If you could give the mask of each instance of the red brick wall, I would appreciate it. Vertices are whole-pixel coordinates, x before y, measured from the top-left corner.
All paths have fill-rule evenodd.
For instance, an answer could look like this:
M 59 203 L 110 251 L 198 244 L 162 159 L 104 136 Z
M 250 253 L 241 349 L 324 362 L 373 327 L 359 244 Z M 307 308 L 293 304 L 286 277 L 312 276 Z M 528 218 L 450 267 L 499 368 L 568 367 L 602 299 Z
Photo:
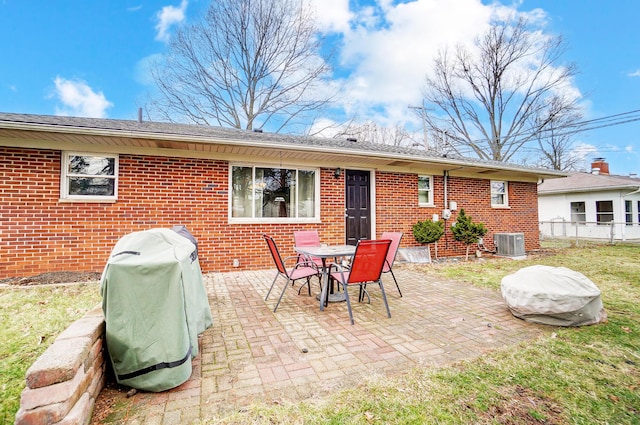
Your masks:
M 208 159 L 169 158 L 135 155 L 120 155 L 118 201 L 114 203 L 59 202 L 60 168 L 60 151 L 0 148 L 0 279 L 15 276 L 28 276 L 51 271 L 102 271 L 116 240 L 130 232 L 182 224 L 198 239 L 201 266 L 204 272 L 233 270 L 232 259 L 239 259 L 241 269 L 273 267 L 261 234 L 268 233 L 276 239 L 283 256 L 292 255 L 293 231 L 300 229 L 318 229 L 322 240 L 331 243 L 344 243 L 344 175 L 336 180 L 331 169 L 321 169 L 321 224 L 228 224 L 228 162 Z M 538 248 L 536 184 L 509 183 L 510 210 L 490 209 L 489 181 L 449 178 L 449 200 L 454 200 L 476 221 L 484 222 L 491 229 L 486 241 L 493 232 L 525 232 L 526 249 Z M 402 246 L 416 245 L 411 233 L 411 224 L 443 212 L 443 179 L 437 175 L 434 179 L 435 208 L 418 208 L 417 203 L 417 175 L 381 172 L 376 174 L 377 218 L 377 234 L 389 230 L 406 232 Z M 439 254 L 461 255 L 465 248 L 450 240 L 450 229 L 446 243 L 439 243 Z
M 376 189 L 376 216 L 377 226 L 376 230 L 377 236 L 386 231 L 399 231 L 404 232 L 401 247 L 408 246 L 418 246 L 412 235 L 412 225 L 419 221 L 423 221 L 427 219 L 432 219 L 433 214 L 441 215 L 443 207 L 442 199 L 443 187 L 442 177 L 433 176 L 434 203 L 435 207 L 419 207 L 417 190 L 418 184 L 418 174 L 409 175 L 401 173 L 378 172 L 375 177 Z
M 488 232 L 483 239 L 486 247 L 490 250 L 495 249 L 493 245 L 493 233 L 524 233 L 525 243 L 525 250 L 539 249 L 538 213 L 537 208 L 537 185 L 532 183 L 508 182 L 508 192 L 509 208 L 491 208 L 490 180 L 479 180 L 466 178 L 448 177 L 447 184 L 447 200 L 457 202 L 457 211 L 452 211 L 451 218 L 446 221 L 444 237 L 438 242 L 438 254 L 444 256 L 459 256 L 465 253 L 467 246 L 454 240 L 450 228 L 455 222 L 460 209 L 464 208 L 467 215 L 471 216 L 474 222 L 480 222 L 486 225 Z M 440 176 L 433 176 L 434 196 L 434 207 L 419 207 L 417 195 L 417 175 L 407 175 L 399 173 L 378 172 L 376 176 L 376 197 L 377 231 L 378 235 L 385 231 L 401 231 L 405 233 L 401 246 L 419 246 L 412 235 L 411 226 L 419 220 L 431 219 L 434 213 L 441 218 L 444 206 L 444 177 Z
M 272 263 L 261 235 L 266 232 L 278 240 L 283 256 L 292 255 L 293 229 L 319 228 L 321 239 L 330 243 L 342 243 L 344 239 L 344 211 L 343 180 L 334 178 L 331 169 L 322 169 L 321 176 L 323 186 L 321 205 L 322 226 L 294 224 L 227 224 L 227 188 L 228 162 L 203 159 L 189 159 L 120 155 L 118 201 L 114 203 L 59 202 L 60 166 L 60 152 L 0 148 L 0 226 L 0 278 L 54 271 L 76 270 L 81 271 L 101 271 L 114 245 L 120 237 L 130 232 L 182 224 L 198 239 L 201 265 L 204 271 L 231 270 L 233 259 L 238 259 L 242 268 L 269 267 Z
M 465 213 L 471 216 L 474 222 L 484 223 L 489 230 L 483 239 L 488 249 L 494 249 L 492 236 L 496 233 L 509 233 L 513 232 L 524 233 L 525 245 L 525 250 L 539 249 L 539 235 L 537 201 L 537 184 L 508 181 L 508 208 L 492 208 L 490 196 L 490 180 L 479 180 L 449 177 L 448 194 L 449 201 L 457 201 L 458 210 L 453 213 L 451 218 L 448 222 L 448 227 L 454 223 L 461 208 L 465 208 Z M 453 240 L 451 232 L 447 229 L 445 241 L 459 253 L 465 249 L 465 245 Z

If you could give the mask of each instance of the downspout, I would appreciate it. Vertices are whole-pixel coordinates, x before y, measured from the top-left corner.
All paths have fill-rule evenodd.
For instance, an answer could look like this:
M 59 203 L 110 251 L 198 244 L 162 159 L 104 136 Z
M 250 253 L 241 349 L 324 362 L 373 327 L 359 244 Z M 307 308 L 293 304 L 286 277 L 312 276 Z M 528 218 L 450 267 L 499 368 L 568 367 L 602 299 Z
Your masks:
M 443 235 L 445 238 L 445 248 L 448 249 L 448 239 L 446 238 L 447 222 L 448 218 L 445 218 L 444 213 L 449 208 L 448 201 L 448 179 L 450 171 L 463 169 L 465 167 L 460 167 L 450 170 L 443 170 L 443 190 L 444 188 L 443 199 L 444 203 L 443 208 L 443 218 L 445 222 L 445 234 Z M 449 210 L 449 217 L 451 213 Z
M 443 173 L 443 177 L 444 195 L 444 204 L 443 209 L 446 209 L 447 207 L 448 198 L 447 187 L 449 173 L 446 169 Z
M 447 209 L 448 207 L 448 192 L 447 194 L 448 179 L 450 171 L 454 171 L 463 169 L 465 167 L 457 167 L 459 168 L 454 168 L 450 170 L 444 170 L 443 172 L 444 192 L 444 204 L 443 209 Z
M 624 223 L 622 226 L 621 233 L 621 237 L 622 241 L 626 240 L 626 213 L 625 197 L 639 193 L 640 193 L 640 188 L 639 186 L 636 190 L 626 194 L 620 196 L 622 201 L 621 204 L 621 209 L 624 213 Z
M 443 208 L 443 212 L 446 208 L 447 210 L 448 200 L 448 192 L 447 194 L 448 186 L 448 181 L 449 171 L 444 169 L 443 174 L 443 187 L 444 191 L 443 196 L 443 204 L 444 202 Z M 448 250 L 448 239 L 446 236 L 447 224 L 447 220 L 448 219 L 443 216 L 444 222 L 445 249 Z

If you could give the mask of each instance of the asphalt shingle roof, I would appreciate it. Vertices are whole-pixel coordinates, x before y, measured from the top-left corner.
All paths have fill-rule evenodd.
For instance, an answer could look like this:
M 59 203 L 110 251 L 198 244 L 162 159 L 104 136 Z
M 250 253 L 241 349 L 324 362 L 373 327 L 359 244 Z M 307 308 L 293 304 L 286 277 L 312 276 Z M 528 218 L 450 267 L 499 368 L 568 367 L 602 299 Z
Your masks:
M 24 114 L 8 113 L 0 113 L 0 129 L 19 126 L 50 131 L 57 129 L 68 131 L 84 131 L 114 133 L 122 137 L 148 137 L 161 136 L 166 139 L 184 140 L 196 140 L 200 142 L 228 142 L 242 144 L 254 144 L 258 145 L 273 144 L 294 149 L 316 147 L 320 150 L 337 150 L 347 153 L 386 155 L 393 157 L 401 156 L 429 161 L 515 171 L 559 177 L 566 175 L 553 170 L 495 161 L 441 154 L 434 151 L 373 143 L 358 140 L 354 142 L 346 139 L 314 137 L 251 131 L 229 128 L 189 124 L 128 120 Z
M 583 172 L 576 172 L 565 178 L 546 180 L 538 186 L 538 194 L 566 192 L 595 191 L 622 189 L 635 189 L 640 188 L 640 179 L 631 177 L 612 175 L 587 173 Z

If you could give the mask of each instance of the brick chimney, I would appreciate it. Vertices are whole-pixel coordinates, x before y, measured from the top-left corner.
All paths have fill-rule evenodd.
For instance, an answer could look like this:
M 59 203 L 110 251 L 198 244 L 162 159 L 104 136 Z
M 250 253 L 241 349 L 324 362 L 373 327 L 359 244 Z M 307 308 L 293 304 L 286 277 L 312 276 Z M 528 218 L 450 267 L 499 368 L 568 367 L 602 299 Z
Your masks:
M 605 160 L 605 158 L 594 158 L 593 162 L 591 164 L 591 172 L 592 174 L 596 174 L 609 175 L 609 165 Z

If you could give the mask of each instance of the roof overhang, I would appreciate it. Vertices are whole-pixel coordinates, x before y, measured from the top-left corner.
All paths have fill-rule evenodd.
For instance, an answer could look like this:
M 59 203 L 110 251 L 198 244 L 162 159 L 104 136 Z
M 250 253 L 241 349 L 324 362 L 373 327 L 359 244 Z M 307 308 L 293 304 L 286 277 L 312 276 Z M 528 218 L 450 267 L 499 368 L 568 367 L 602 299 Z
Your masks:
M 390 171 L 438 174 L 447 173 L 451 176 L 528 181 L 538 181 L 542 179 L 564 177 L 568 174 L 550 170 L 524 167 L 506 163 L 488 163 L 462 158 L 450 158 L 433 155 L 422 155 L 416 152 L 372 151 L 363 149 L 357 142 L 337 146 L 313 142 L 321 139 L 307 139 L 286 135 L 237 131 L 222 131 L 220 135 L 200 134 L 187 134 L 179 132 L 154 131 L 141 125 L 141 129 L 128 129 L 0 120 L 0 146 L 110 153 L 155 155 L 160 156 L 210 158 L 235 162 L 251 162 L 269 164 L 307 164 L 322 167 L 358 168 Z
M 605 192 L 640 192 L 640 183 L 636 185 L 601 186 L 597 187 L 581 188 L 567 189 L 563 188 L 550 190 L 546 190 L 538 191 L 538 196 L 552 195 L 572 193 L 582 193 Z

